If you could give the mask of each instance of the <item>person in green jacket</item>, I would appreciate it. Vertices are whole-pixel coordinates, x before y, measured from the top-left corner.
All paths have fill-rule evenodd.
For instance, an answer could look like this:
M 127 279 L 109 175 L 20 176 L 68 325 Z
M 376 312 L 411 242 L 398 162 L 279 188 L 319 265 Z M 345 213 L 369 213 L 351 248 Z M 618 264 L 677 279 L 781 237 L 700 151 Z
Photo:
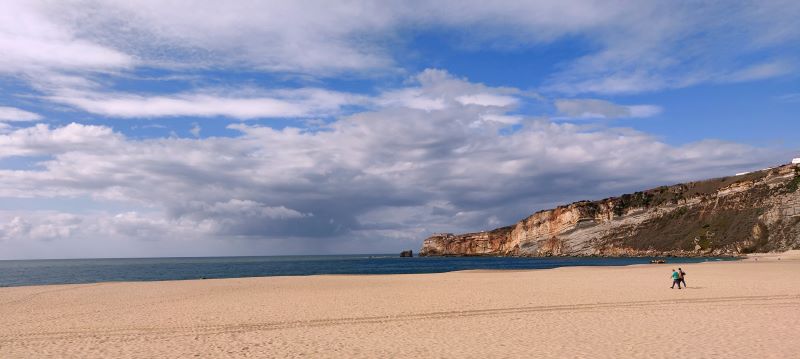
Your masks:
M 674 268 L 672 274 L 673 283 L 671 288 L 674 289 L 675 285 L 677 284 L 679 289 L 683 289 L 681 287 L 680 279 L 680 275 Z

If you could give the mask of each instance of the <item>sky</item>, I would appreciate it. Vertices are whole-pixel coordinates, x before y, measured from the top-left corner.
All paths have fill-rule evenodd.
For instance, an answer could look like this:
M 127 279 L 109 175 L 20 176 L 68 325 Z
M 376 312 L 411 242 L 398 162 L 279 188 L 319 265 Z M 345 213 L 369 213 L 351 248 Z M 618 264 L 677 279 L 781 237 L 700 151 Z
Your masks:
M 69 1 L 9 0 L 0 2 L 0 259 L 388 253 L 417 248 L 431 233 L 480 231 L 511 224 L 534 212 L 579 200 L 598 199 L 667 184 L 723 176 L 778 165 L 800 156 L 800 25 L 800 1 L 469 1 L 177 1 Z

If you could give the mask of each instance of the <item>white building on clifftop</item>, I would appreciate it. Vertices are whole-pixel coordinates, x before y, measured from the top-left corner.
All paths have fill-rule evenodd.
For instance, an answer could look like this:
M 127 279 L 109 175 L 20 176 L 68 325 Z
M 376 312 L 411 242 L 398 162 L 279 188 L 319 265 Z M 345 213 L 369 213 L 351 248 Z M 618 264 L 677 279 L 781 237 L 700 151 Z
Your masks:
M 790 163 L 795 164 L 800 164 L 800 157 L 792 159 L 792 162 Z

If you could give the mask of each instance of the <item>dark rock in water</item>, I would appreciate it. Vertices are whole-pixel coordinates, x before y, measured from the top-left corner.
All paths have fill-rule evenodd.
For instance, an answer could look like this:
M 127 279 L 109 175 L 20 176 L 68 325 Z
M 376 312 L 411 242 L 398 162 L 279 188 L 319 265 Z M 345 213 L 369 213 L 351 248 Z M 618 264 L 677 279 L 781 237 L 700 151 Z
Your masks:
M 400 257 L 413 257 L 413 251 L 411 250 L 405 250 L 400 253 Z

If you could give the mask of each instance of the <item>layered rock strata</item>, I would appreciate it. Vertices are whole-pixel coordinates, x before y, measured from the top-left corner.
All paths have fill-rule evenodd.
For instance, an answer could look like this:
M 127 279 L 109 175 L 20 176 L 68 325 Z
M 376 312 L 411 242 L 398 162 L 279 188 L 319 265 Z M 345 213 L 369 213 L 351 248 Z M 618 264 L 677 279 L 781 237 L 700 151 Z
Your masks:
M 661 187 L 597 201 L 582 201 L 552 209 L 537 212 L 513 225 L 483 232 L 463 234 L 436 234 L 424 240 L 419 256 L 712 256 L 800 249 L 800 165 L 791 164 L 735 176 Z

